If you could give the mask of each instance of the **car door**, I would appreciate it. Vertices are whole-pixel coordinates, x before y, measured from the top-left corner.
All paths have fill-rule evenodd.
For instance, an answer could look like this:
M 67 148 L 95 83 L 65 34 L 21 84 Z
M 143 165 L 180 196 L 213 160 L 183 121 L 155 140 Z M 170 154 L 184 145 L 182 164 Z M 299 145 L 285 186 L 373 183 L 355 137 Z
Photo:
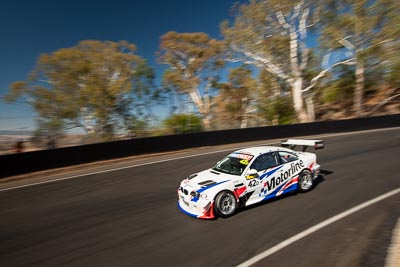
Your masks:
M 268 173 L 275 169 L 279 166 L 279 161 L 275 152 L 271 152 L 262 154 L 256 158 L 250 166 L 250 170 L 256 170 L 258 174 L 251 177 L 246 177 L 248 190 L 247 191 L 252 193 L 248 201 L 247 200 L 247 205 L 249 205 L 260 201 L 264 199 L 265 195 L 265 187 L 268 180 Z
M 265 190 L 267 195 L 270 197 L 278 196 L 288 191 L 297 189 L 297 179 L 298 175 L 301 170 L 302 163 L 299 162 L 298 156 L 294 153 L 283 151 L 275 152 L 279 165 L 279 166 L 273 169 L 266 178 L 266 186 Z

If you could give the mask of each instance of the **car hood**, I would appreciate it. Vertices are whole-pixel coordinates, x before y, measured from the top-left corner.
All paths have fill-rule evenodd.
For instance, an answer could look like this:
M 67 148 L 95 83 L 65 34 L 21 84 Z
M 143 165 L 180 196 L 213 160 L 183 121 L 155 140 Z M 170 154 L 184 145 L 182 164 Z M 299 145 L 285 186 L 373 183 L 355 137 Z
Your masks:
M 232 175 L 219 172 L 209 169 L 204 171 L 194 174 L 189 177 L 189 184 L 193 189 L 197 190 L 203 188 L 210 187 L 233 180 L 239 180 L 241 176 Z

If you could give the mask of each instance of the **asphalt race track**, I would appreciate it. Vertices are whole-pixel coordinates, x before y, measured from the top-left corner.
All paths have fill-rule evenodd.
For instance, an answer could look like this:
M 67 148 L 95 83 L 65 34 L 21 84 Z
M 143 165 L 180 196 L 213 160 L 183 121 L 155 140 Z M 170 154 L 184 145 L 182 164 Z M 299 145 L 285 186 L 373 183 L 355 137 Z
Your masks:
M 181 179 L 193 173 L 210 167 L 228 153 L 227 151 L 185 158 L 84 176 L 78 178 L 8 190 L 0 191 L 0 266 L 207 266 L 235 266 L 310 227 L 366 201 L 400 187 L 400 128 L 324 137 L 326 148 L 317 152 L 319 164 L 324 171 L 317 186 L 310 192 L 303 194 L 295 194 L 239 211 L 236 215 L 228 219 L 206 220 L 196 220 L 181 213 L 176 206 L 177 201 L 176 190 Z M 400 193 L 349 216 L 306 237 L 255 264 L 257 266 L 383 266 L 392 231 L 397 220 L 400 216 Z

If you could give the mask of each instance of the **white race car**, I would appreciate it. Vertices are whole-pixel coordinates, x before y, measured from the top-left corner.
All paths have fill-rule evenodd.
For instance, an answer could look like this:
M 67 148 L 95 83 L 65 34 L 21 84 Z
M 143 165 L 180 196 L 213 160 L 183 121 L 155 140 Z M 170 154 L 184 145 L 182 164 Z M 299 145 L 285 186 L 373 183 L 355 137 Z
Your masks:
M 263 146 L 241 149 L 230 154 L 217 163 L 214 167 L 192 175 L 182 181 L 178 189 L 178 206 L 181 211 L 190 216 L 203 219 L 211 219 L 217 217 L 228 217 L 234 214 L 238 207 L 247 206 L 267 200 L 295 190 L 305 192 L 311 190 L 315 180 L 319 174 L 320 168 L 316 160 L 316 154 L 305 152 L 306 148 L 311 146 L 318 150 L 324 147 L 323 140 L 310 140 L 290 139 L 282 143 L 283 147 Z M 302 152 L 293 150 L 296 146 L 303 146 Z M 292 147 L 290 149 L 284 147 Z

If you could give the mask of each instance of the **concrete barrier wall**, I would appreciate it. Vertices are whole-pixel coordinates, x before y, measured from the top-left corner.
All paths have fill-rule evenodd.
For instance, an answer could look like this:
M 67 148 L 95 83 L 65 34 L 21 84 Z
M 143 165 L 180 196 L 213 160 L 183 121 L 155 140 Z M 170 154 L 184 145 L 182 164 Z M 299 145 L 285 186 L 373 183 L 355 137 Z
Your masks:
M 181 149 L 205 146 L 209 146 L 260 140 L 269 139 L 294 137 L 308 135 L 365 130 L 400 126 L 400 114 L 393 115 L 334 121 L 327 121 L 301 124 L 297 124 L 228 130 L 176 135 L 144 138 L 118 141 L 62 148 L 7 155 L 0 156 L 0 178 L 44 170 L 98 161 L 150 153 L 171 151 Z

